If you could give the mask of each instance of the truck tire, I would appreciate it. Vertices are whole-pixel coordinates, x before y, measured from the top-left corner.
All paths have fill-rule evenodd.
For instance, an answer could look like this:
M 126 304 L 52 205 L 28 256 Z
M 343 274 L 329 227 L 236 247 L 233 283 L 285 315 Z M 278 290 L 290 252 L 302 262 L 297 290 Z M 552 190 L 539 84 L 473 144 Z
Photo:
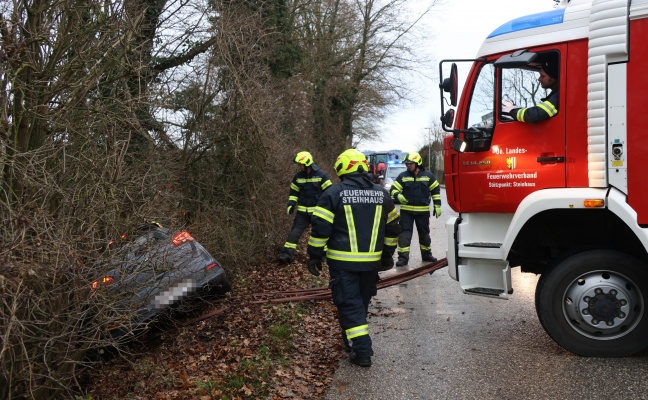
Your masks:
M 589 250 L 572 255 L 561 261 L 550 271 L 542 275 L 536 287 L 536 311 L 540 321 L 545 330 L 554 341 L 567 350 L 581 356 L 602 357 L 622 357 L 631 355 L 648 348 L 648 313 L 646 309 L 648 302 L 648 277 L 647 266 L 639 260 L 627 254 L 612 250 Z

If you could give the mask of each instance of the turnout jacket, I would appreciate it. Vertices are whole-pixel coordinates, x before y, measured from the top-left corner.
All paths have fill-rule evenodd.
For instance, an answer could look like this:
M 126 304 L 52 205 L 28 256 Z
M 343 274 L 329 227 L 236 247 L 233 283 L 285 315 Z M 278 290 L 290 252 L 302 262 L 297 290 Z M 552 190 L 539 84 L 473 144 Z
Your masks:
M 365 173 L 354 173 L 342 176 L 342 182 L 334 185 L 321 196 L 312 215 L 312 226 L 308 246 L 308 253 L 311 259 L 322 259 L 326 254 L 328 268 L 351 271 L 370 271 L 380 268 L 382 258 L 391 259 L 396 248 L 400 230 L 398 213 L 388 192 L 379 185 L 373 183 Z
M 430 212 L 430 199 L 437 205 L 441 206 L 440 186 L 434 175 L 420 166 L 418 176 L 408 170 L 401 173 L 394 182 L 391 189 L 391 195 L 395 197 L 401 194 L 406 198 L 407 202 L 406 204 L 401 203 L 401 211 L 420 212 Z
M 323 191 L 330 187 L 332 184 L 327 174 L 315 164 L 312 164 L 310 174 L 305 171 L 300 171 L 295 174 L 291 182 L 288 206 L 297 204 L 297 212 L 312 213 Z
M 558 113 L 559 103 L 559 89 L 557 88 L 552 90 L 548 97 L 541 99 L 541 103 L 535 106 L 527 108 L 515 108 L 509 111 L 509 115 L 520 122 L 536 123 L 553 117 Z

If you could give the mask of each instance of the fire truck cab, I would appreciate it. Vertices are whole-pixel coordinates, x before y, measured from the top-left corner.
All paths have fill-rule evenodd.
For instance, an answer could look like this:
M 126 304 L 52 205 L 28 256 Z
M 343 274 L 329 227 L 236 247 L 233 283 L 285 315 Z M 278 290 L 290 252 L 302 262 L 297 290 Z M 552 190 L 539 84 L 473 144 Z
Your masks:
M 582 356 L 617 357 L 630 355 L 648 348 L 648 163 L 642 159 L 648 156 L 648 110 L 648 70 L 648 0 L 564 0 L 554 10 L 515 19 L 493 31 L 484 41 L 475 60 L 444 60 L 439 64 L 443 128 L 450 133 L 444 143 L 447 203 L 459 214 L 447 220 L 449 273 L 465 293 L 505 299 L 513 295 L 511 267 L 520 267 L 522 271 L 541 275 L 536 288 L 536 312 L 545 330 L 560 346 Z M 555 116 L 539 123 L 519 122 L 501 111 L 503 101 L 510 101 L 522 108 L 538 105 L 549 93 L 539 86 L 537 61 L 550 58 L 559 65 L 559 102 Z M 458 90 L 457 62 L 472 62 L 460 100 Z

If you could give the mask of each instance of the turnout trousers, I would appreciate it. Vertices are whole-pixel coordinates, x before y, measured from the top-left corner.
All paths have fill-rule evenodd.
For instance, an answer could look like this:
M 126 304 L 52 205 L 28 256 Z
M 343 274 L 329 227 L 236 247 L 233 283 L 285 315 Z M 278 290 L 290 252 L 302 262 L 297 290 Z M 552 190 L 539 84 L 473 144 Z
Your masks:
M 376 295 L 377 291 L 376 284 L 378 280 L 378 271 L 348 271 L 329 268 L 331 280 L 328 286 L 331 290 L 334 303 L 337 307 L 339 321 L 343 334 L 343 339 L 357 355 L 366 356 L 373 356 L 372 342 L 368 330 L 367 314 L 371 297 Z
M 292 260 L 294 252 L 297 247 L 299 240 L 303 233 L 308 227 L 311 223 L 311 214 L 305 212 L 301 212 L 297 211 L 292 227 L 288 235 L 287 240 L 284 246 L 282 253 L 288 254 Z
M 421 253 L 422 256 L 431 255 L 431 250 L 430 225 L 430 212 L 416 212 L 402 211 L 401 209 L 400 218 L 400 224 L 401 232 L 398 238 L 398 258 L 401 259 L 409 260 L 410 248 L 413 232 L 414 224 L 416 225 Z

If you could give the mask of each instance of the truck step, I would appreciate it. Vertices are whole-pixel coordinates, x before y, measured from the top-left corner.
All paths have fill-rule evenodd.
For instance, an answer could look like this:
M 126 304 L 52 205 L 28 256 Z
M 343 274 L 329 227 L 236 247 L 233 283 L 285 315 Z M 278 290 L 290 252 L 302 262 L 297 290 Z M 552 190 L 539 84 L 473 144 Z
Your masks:
M 466 293 L 490 296 L 498 296 L 505 293 L 505 291 L 500 289 L 484 288 L 480 287 L 476 287 L 474 288 L 466 289 L 464 290 Z
M 490 248 L 500 248 L 502 245 L 502 243 L 496 243 L 480 242 L 476 242 L 474 243 L 465 243 L 464 246 L 467 247 L 471 247 Z

